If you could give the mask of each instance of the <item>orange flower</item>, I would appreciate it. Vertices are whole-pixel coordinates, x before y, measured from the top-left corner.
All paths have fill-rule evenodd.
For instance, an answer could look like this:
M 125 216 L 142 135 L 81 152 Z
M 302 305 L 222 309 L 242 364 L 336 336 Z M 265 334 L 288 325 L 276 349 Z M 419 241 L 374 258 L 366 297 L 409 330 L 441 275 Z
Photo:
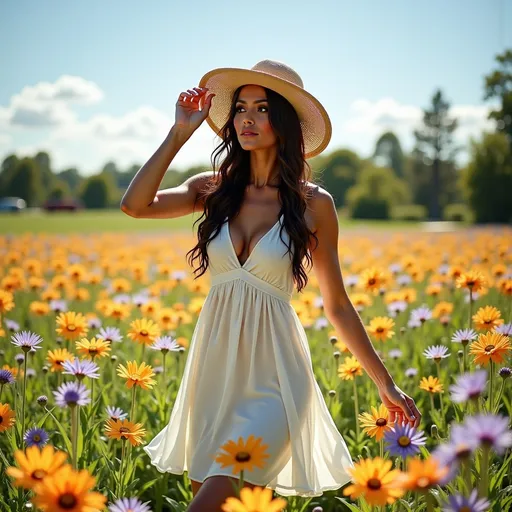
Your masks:
M 11 409 L 9 404 L 4 404 L 0 403 L 0 433 L 5 431 L 12 427 L 15 422 L 15 412 Z
M 160 327 L 154 322 L 151 319 L 143 318 L 134 320 L 130 325 L 130 329 L 127 336 L 136 342 L 144 344 L 149 345 L 153 344 L 155 338 L 160 335 Z
M 153 387 L 156 382 L 152 377 L 155 375 L 152 368 L 144 362 L 142 362 L 139 367 L 135 361 L 129 361 L 126 369 L 121 363 L 118 368 L 117 372 L 119 376 L 127 379 L 126 384 L 127 388 L 131 388 L 134 386 L 138 386 L 144 389 L 149 389 Z
M 76 342 L 76 347 L 78 352 L 83 355 L 84 358 L 93 360 L 97 357 L 101 357 L 108 356 L 108 353 L 111 349 L 110 343 L 100 338 L 98 340 L 94 337 L 90 340 L 84 338 Z
M 443 385 L 437 377 L 430 376 L 427 378 L 423 377 L 420 383 L 419 387 L 422 389 L 427 391 L 431 393 L 435 393 L 443 391 Z
M 456 287 L 459 288 L 463 287 L 469 289 L 473 292 L 479 291 L 486 283 L 486 279 L 484 275 L 480 272 L 475 270 L 471 270 L 467 272 L 460 275 L 456 280 Z
M 252 471 L 254 466 L 263 468 L 265 463 L 264 459 L 268 458 L 270 454 L 264 453 L 269 446 L 265 444 L 261 444 L 263 440 L 261 437 L 256 438 L 251 434 L 245 442 L 241 436 L 237 442 L 230 440 L 219 448 L 227 453 L 220 453 L 215 457 L 215 461 L 221 464 L 221 468 L 229 466 L 233 466 L 233 473 L 237 474 L 242 470 Z
M 105 430 L 107 437 L 115 439 L 129 440 L 133 447 L 142 443 L 146 432 L 141 423 L 134 423 L 126 419 L 122 420 L 109 418 L 106 423 Z
M 496 327 L 504 323 L 504 321 L 501 317 L 501 314 L 499 310 L 493 306 L 486 306 L 480 308 L 472 317 L 474 323 L 477 329 L 482 330 L 492 330 Z
M 366 412 L 359 414 L 358 418 L 361 426 L 366 433 L 371 437 L 375 437 L 378 442 L 383 439 L 385 432 L 391 430 L 391 428 L 394 424 L 394 422 L 390 421 L 388 411 L 384 404 L 380 404 L 378 411 L 374 406 L 371 406 L 372 414 Z
M 393 503 L 405 493 L 399 484 L 397 484 L 397 480 L 401 473 L 398 469 L 391 470 L 392 465 L 391 461 L 377 457 L 373 459 L 363 459 L 347 470 L 351 475 L 354 482 L 343 490 L 343 494 L 346 496 L 350 495 L 351 499 L 356 499 L 362 495 L 369 505 L 384 505 Z
M 64 370 L 61 364 L 65 361 L 70 361 L 71 363 L 74 359 L 76 357 L 65 348 L 60 349 L 56 349 L 53 351 L 49 350 L 48 352 L 47 359 L 52 365 L 50 369 L 51 372 L 62 371 Z
M 71 311 L 60 313 L 56 320 L 56 324 L 60 326 L 56 329 L 56 332 L 68 340 L 74 340 L 86 334 L 88 330 L 86 318 L 80 313 L 76 313 Z
M 398 479 L 399 485 L 405 489 L 420 492 L 425 492 L 432 486 L 440 484 L 449 471 L 449 467 L 440 467 L 439 463 L 435 457 L 430 457 L 426 460 L 422 460 L 417 457 L 409 460 L 407 470 Z
M 14 457 L 19 467 L 8 467 L 5 472 L 15 479 L 14 485 L 23 487 L 27 489 L 32 489 L 44 478 L 55 473 L 65 462 L 67 458 L 67 454 L 62 451 L 56 451 L 52 445 L 45 445 L 41 450 L 36 444 L 24 450 L 15 450 Z
M 395 325 L 393 318 L 379 316 L 372 319 L 367 329 L 377 340 L 385 341 L 390 338 L 392 338 L 395 332 L 391 330 Z
M 512 347 L 508 337 L 500 333 L 493 331 L 484 334 L 480 334 L 478 340 L 474 341 L 470 346 L 470 354 L 475 354 L 474 363 L 480 365 L 487 365 L 491 360 L 496 363 L 500 363 L 504 361 L 504 357 L 511 351 Z
M 360 376 L 363 375 L 363 369 L 361 365 L 355 357 L 346 357 L 344 363 L 340 364 L 338 370 L 338 375 L 344 380 L 354 380 L 355 376 L 358 375 Z

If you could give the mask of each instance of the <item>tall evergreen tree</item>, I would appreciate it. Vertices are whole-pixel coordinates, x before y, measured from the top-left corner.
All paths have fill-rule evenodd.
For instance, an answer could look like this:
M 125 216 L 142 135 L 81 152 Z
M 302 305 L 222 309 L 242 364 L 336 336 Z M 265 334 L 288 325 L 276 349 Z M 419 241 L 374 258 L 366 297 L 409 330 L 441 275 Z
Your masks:
M 441 90 L 437 90 L 432 97 L 432 103 L 430 108 L 424 110 L 423 121 L 423 126 L 418 130 L 414 130 L 414 134 L 416 139 L 416 148 L 421 153 L 431 160 L 430 173 L 430 178 L 429 217 L 433 220 L 437 220 L 441 219 L 440 198 L 442 191 L 442 182 L 440 174 L 443 166 L 443 162 L 453 162 L 456 154 L 460 149 L 453 140 L 453 134 L 457 127 L 457 120 L 450 118 L 448 113 L 450 105 L 443 97 Z
M 393 169 L 396 176 L 400 178 L 404 178 L 404 155 L 399 140 L 393 132 L 388 131 L 381 135 L 377 141 L 376 144 L 373 156 L 374 163 L 386 167 Z

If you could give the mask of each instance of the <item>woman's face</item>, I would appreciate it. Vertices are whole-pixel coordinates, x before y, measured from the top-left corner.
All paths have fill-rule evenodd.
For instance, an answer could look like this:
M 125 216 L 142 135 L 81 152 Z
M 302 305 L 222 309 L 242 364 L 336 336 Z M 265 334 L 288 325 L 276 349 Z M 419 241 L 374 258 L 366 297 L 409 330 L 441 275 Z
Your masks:
M 271 127 L 269 119 L 269 109 L 265 89 L 257 85 L 246 85 L 241 90 L 235 106 L 234 127 L 239 141 L 242 148 L 246 150 L 252 150 L 269 148 L 275 146 L 277 139 Z M 250 131 L 257 135 L 241 135 L 245 131 Z

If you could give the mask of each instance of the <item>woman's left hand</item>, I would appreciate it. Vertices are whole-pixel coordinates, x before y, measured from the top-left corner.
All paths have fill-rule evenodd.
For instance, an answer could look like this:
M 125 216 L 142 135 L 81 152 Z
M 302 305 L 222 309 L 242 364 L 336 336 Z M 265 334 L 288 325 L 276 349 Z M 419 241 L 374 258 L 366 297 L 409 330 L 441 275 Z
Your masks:
M 406 394 L 394 383 L 378 387 L 379 394 L 383 404 L 385 405 L 389 412 L 389 421 L 400 423 L 407 423 L 416 428 L 418 427 L 422 416 L 417 407 L 413 399 Z

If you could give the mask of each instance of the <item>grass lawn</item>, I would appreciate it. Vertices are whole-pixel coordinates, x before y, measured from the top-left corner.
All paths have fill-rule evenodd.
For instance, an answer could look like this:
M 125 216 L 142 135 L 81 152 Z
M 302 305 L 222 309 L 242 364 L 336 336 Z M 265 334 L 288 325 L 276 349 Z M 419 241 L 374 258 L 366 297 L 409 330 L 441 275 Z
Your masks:
M 197 230 L 197 226 L 193 229 L 192 223 L 200 217 L 199 213 L 174 219 L 137 219 L 130 217 L 119 210 L 87 210 L 79 212 L 55 212 L 51 213 L 38 210 L 28 210 L 18 214 L 4 213 L 0 214 L 0 234 L 45 233 L 69 233 L 114 232 L 158 232 L 172 230 L 180 230 L 187 231 L 191 234 Z M 420 231 L 424 229 L 424 223 L 414 222 L 382 221 L 353 220 L 340 217 L 340 229 L 376 230 Z

